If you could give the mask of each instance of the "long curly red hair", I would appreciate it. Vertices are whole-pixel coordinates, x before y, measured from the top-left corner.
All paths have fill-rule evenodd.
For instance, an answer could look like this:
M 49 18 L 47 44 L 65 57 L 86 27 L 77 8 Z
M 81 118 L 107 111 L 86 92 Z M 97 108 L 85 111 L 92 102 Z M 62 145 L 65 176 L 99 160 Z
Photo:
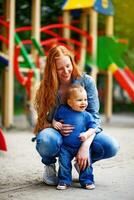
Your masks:
M 53 47 L 49 50 L 44 71 L 43 77 L 41 81 L 40 85 L 36 93 L 35 99 L 34 102 L 34 106 L 37 113 L 37 122 L 34 129 L 34 133 L 36 134 L 41 130 L 50 126 L 50 125 L 47 120 L 47 116 L 50 111 L 51 113 L 52 108 L 56 105 L 56 101 L 57 93 L 59 87 L 59 83 L 57 74 L 56 63 L 56 59 L 62 56 L 69 56 L 72 63 L 73 69 L 72 74 L 72 78 L 76 78 L 80 77 L 81 74 L 75 62 L 74 61 L 73 56 L 72 56 L 70 51 L 64 46 L 60 45 Z

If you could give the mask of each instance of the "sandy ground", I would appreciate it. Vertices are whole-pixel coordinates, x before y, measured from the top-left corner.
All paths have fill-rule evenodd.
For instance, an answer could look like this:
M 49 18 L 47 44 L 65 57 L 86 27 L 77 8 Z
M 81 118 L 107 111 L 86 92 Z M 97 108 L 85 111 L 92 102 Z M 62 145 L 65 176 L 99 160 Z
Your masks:
M 103 123 L 103 127 L 106 132 L 111 135 L 115 137 L 119 142 L 120 146 L 120 150 L 117 156 L 113 158 L 106 160 L 99 161 L 98 163 L 94 164 L 94 170 L 96 186 L 96 189 L 92 191 L 88 191 L 84 189 L 81 189 L 78 180 L 78 174 L 73 167 L 73 187 L 72 187 L 65 191 L 59 191 L 54 188 L 56 187 L 45 185 L 42 181 L 43 168 L 43 164 L 40 162 L 40 158 L 35 149 L 35 143 L 31 142 L 32 134 L 31 130 L 29 129 L 24 117 L 15 119 L 15 123 L 16 127 L 11 130 L 4 130 L 7 143 L 8 151 L 4 152 L 0 151 L 0 200 L 47 200 L 45 199 L 54 200 L 66 199 L 73 200 L 76 198 L 79 200 L 91 199 L 92 200 L 134 200 L 134 115 L 130 115 L 114 115 L 110 123 L 109 124 Z

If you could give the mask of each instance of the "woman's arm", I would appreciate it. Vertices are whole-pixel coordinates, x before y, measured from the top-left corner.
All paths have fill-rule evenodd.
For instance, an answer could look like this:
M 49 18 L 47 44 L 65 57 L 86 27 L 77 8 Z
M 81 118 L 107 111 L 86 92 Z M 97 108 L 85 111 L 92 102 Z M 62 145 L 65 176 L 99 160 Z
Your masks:
M 97 133 L 93 133 L 85 142 L 83 142 L 79 149 L 77 154 L 76 156 L 76 160 L 79 166 L 80 170 L 82 169 L 83 171 L 87 166 L 87 165 L 89 166 L 90 165 L 89 150 L 91 144 L 96 134 Z
M 91 114 L 92 114 L 93 117 L 96 123 L 97 127 L 100 127 L 101 119 L 100 121 L 99 110 L 100 106 L 99 101 L 97 88 L 95 82 L 92 77 L 86 74 L 85 73 L 83 77 L 84 85 L 84 86 L 87 92 L 88 100 L 88 106 L 86 110 Z

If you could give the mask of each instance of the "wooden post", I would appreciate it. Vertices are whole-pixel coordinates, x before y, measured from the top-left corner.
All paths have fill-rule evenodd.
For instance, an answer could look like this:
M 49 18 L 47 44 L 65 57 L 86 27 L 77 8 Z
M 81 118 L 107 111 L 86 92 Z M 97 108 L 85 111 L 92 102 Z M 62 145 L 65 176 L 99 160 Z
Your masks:
M 41 13 L 41 0 L 32 0 L 32 36 L 37 40 L 35 41 L 40 42 L 40 23 L 41 17 L 40 19 Z M 32 56 L 35 61 L 37 53 L 37 52 L 33 47 L 32 49 Z
M 114 32 L 114 20 L 113 16 L 107 16 L 106 19 L 106 28 L 105 33 L 106 31 L 106 36 L 113 36 Z
M 70 20 L 71 16 L 70 15 L 70 11 L 63 11 L 63 24 L 71 25 L 69 24 L 71 24 Z M 71 33 L 70 29 L 66 28 L 64 28 L 63 31 L 63 37 L 67 39 L 70 38 L 71 34 Z M 72 46 L 68 41 L 67 43 Z
M 82 46 L 80 53 L 80 57 L 79 66 L 81 71 L 84 71 L 85 62 L 86 56 L 86 51 L 87 41 L 86 37 L 82 36 L 81 35 L 80 41 L 81 39 L 81 44 L 85 47 L 83 48 Z M 82 10 L 84 11 L 82 12 L 80 22 L 81 20 L 81 28 L 83 31 L 87 31 L 87 15 L 86 10 Z
M 7 16 L 7 20 L 9 16 L 9 66 L 5 69 L 4 74 L 4 110 L 3 108 L 4 115 L 2 121 L 3 126 L 7 128 L 13 125 L 14 106 L 14 38 L 15 20 L 15 0 L 7 0 L 6 2 L 6 6 L 7 10 L 6 11 Z
M 92 39 L 92 63 L 93 63 L 91 76 L 93 76 L 93 77 L 97 83 L 97 74 L 98 70 L 96 65 L 97 57 L 97 38 L 98 22 L 98 14 L 95 10 L 91 8 L 89 11 L 90 23 L 90 27 L 89 34 L 91 35 Z
M 1 87 L 2 91 L 1 90 L 2 94 L 2 107 L 1 105 L 2 111 L 2 119 L 1 117 L 2 121 L 2 123 L 4 126 L 5 120 L 6 107 L 5 100 L 6 102 L 5 91 L 6 84 L 5 75 L 6 71 L 5 70 L 7 69 L 3 69 L 2 72 L 2 89 Z M 9 12 L 7 0 L 3 2 L 2 9 L 4 10 L 3 14 L 4 12 L 4 20 L 6 20 L 6 22 L 9 18 Z M 2 27 L 2 35 L 7 38 L 8 38 L 8 34 L 6 33 L 8 33 L 8 29 L 6 27 Z M 4 43 L 2 43 L 2 52 L 6 55 L 7 55 L 8 49 L 7 50 L 7 45 Z
M 36 42 L 40 43 L 40 37 L 41 33 L 40 33 L 41 17 L 41 0 L 32 0 L 32 37 L 34 37 L 36 41 Z M 27 111 L 30 116 L 33 115 L 32 111 L 34 110 L 33 107 L 32 103 L 35 93 L 35 88 L 37 84 L 39 84 L 41 77 L 40 69 L 36 68 L 37 77 L 32 79 L 31 90 L 31 99 L 28 99 L 27 103 L 28 107 L 28 110 Z M 35 45 L 33 48 L 32 46 L 32 52 L 31 50 L 32 56 L 32 58 L 34 61 L 35 62 L 37 58 L 37 49 L 35 49 Z
M 112 96 L 113 88 L 113 77 L 112 72 L 108 70 L 106 73 L 105 89 L 105 105 L 104 109 L 106 120 L 107 121 L 109 121 L 112 115 L 112 108 L 113 94 Z
M 105 110 L 104 108 L 105 112 L 106 120 L 109 121 L 112 115 L 113 99 L 113 77 L 112 72 L 108 70 L 107 74 L 106 77 L 107 75 L 106 82 L 106 86 L 105 101 Z M 106 21 L 106 36 L 113 36 L 114 26 L 114 21 L 113 16 L 107 16 Z

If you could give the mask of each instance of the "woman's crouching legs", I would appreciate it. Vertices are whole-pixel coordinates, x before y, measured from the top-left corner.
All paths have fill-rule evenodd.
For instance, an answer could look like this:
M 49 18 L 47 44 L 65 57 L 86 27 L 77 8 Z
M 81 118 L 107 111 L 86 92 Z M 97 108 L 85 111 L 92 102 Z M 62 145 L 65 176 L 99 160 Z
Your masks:
M 110 158 L 116 155 L 119 150 L 119 145 L 115 138 L 111 137 L 113 136 L 107 135 L 103 132 L 102 132 L 98 134 L 97 134 L 93 142 L 91 147 L 92 157 L 92 161 L 93 163 L 99 160 Z
M 62 137 L 60 133 L 54 129 L 52 128 L 47 128 L 43 130 L 37 135 L 36 142 L 38 143 L 36 144 L 36 148 L 42 158 L 42 162 L 46 165 L 44 166 L 43 181 L 48 185 L 57 185 L 58 183 L 58 179 L 55 164 L 56 160 L 56 156 L 57 158 L 60 150 L 60 147 L 62 143 Z
M 36 148 L 38 152 L 42 158 L 42 162 L 46 165 L 54 164 L 56 161 L 56 157 L 57 157 L 60 150 L 60 147 L 62 143 L 62 137 L 60 133 L 54 129 L 52 128 L 47 128 L 38 133 L 36 140 L 37 144 L 36 142 Z

